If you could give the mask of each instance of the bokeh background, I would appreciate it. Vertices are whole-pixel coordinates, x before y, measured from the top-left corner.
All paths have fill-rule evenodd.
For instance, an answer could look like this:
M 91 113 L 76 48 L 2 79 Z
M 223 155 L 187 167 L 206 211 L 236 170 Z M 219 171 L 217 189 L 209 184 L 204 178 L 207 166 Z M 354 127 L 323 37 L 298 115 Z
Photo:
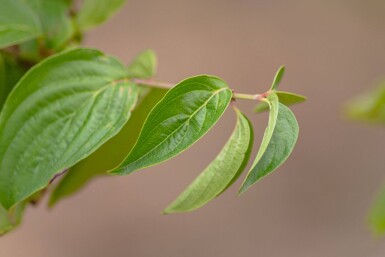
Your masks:
M 298 144 L 289 160 L 275 173 L 266 178 L 241 197 L 235 196 L 240 180 L 223 195 L 205 207 L 193 213 L 163 216 L 159 214 L 197 175 L 212 160 L 231 133 L 235 118 L 230 110 L 223 119 L 205 138 L 182 155 L 166 163 L 126 177 L 112 177 L 96 180 L 75 197 L 61 202 L 54 210 L 48 210 L 44 205 L 27 210 L 23 226 L 0 240 L 0 257 L 61 257 L 108 256 L 163 257 L 261 256 L 332 257 L 385 256 L 385 238 L 374 238 L 366 224 L 367 213 L 374 197 L 385 180 L 384 153 L 385 129 L 347 121 L 342 114 L 343 104 L 354 96 L 373 87 L 377 81 L 385 77 L 385 2 L 381 0 L 291 0 L 197 0 L 193 1 L 177 0 L 149 1 L 130 0 L 122 11 L 109 22 L 89 33 L 85 45 L 99 48 L 128 62 L 141 50 L 152 47 L 159 54 L 159 80 L 175 82 L 189 76 L 206 73 L 223 77 L 237 92 L 252 93 L 264 92 L 269 86 L 276 70 L 282 63 L 288 67 L 281 89 L 308 95 L 308 102 L 293 108 L 300 123 L 300 136 Z M 251 116 L 256 130 L 256 142 L 260 141 L 267 121 L 266 115 L 253 115 L 251 111 L 245 111 Z M 239 102 L 241 109 L 252 110 L 252 103 Z

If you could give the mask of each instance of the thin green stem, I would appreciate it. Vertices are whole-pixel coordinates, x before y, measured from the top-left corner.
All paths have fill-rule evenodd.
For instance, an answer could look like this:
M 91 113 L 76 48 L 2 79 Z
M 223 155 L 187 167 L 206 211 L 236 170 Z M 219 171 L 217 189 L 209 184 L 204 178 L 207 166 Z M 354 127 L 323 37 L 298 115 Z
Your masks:
M 133 82 L 140 85 L 151 87 L 155 87 L 169 89 L 175 86 L 176 85 L 172 83 L 162 82 L 150 79 L 143 79 L 133 78 L 132 81 Z M 252 100 L 256 101 L 260 101 L 264 99 L 265 98 L 265 94 L 247 94 L 237 93 L 233 93 L 233 99 Z

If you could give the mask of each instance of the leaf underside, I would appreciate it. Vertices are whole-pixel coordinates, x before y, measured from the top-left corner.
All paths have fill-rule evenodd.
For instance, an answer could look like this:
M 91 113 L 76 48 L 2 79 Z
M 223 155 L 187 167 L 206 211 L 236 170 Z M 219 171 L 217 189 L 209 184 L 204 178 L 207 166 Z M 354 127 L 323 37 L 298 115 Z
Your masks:
M 245 167 L 249 158 L 253 141 L 253 130 L 250 122 L 240 111 L 236 109 L 237 117 L 237 123 L 234 131 L 228 141 L 219 154 L 210 164 L 189 186 L 163 213 L 171 213 L 192 211 L 201 207 L 218 196 L 234 182 L 239 176 Z
M 260 149 L 254 162 L 240 190 L 240 194 L 244 192 L 252 185 L 264 177 L 272 172 L 285 162 L 291 153 L 294 147 L 298 137 L 299 128 L 295 117 L 288 107 L 278 102 L 278 97 L 273 94 L 269 96 L 270 114 L 269 123 L 264 136 Z

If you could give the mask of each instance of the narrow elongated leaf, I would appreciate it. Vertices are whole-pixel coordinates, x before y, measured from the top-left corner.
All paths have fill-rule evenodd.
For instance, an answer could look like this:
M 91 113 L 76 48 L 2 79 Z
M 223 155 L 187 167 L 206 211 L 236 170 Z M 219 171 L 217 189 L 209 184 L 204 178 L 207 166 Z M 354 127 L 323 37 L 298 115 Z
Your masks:
M 285 71 L 285 67 L 283 66 L 281 66 L 278 70 L 273 81 L 271 88 L 271 90 L 276 90 L 278 87 L 284 75 Z
M 269 124 L 264 136 L 260 149 L 247 177 L 244 182 L 240 190 L 240 194 L 245 191 L 253 184 L 279 167 L 288 157 L 292 151 L 297 140 L 299 131 L 298 124 L 293 113 L 284 105 L 278 102 L 276 97 L 270 99 L 271 105 L 271 110 L 274 114 L 270 116 Z
M 137 140 L 141 128 L 146 118 L 151 110 L 160 100 L 167 91 L 164 89 L 153 88 L 144 96 L 142 100 L 133 111 L 129 120 L 118 134 L 85 159 L 74 165 L 55 188 L 51 195 L 49 205 L 52 206 L 62 199 L 70 196 L 77 192 L 93 179 L 101 175 L 105 175 L 107 170 L 109 170 L 119 165 L 129 152 Z
M 279 102 L 287 106 L 288 106 L 304 102 L 305 100 L 306 102 L 306 97 L 304 96 L 292 93 L 280 91 L 275 91 L 277 92 L 273 92 L 278 96 L 279 99 Z M 261 102 L 255 107 L 254 112 L 256 112 L 257 113 L 265 111 L 269 109 L 269 107 L 268 103 L 264 102 Z
M 5 210 L 0 204 L 0 235 L 4 234 L 17 227 L 21 222 L 24 211 L 25 208 L 27 204 L 26 202 L 22 202 L 14 207 L 10 210 Z
M 149 78 L 153 77 L 156 73 L 157 67 L 157 60 L 156 55 L 154 51 L 150 49 L 143 51 L 136 56 L 133 61 L 128 67 L 128 72 L 130 77 L 137 78 Z
M 19 0 L 1 0 L 0 9 L 0 48 L 4 48 L 30 39 L 35 38 L 41 35 L 41 30 L 39 21 L 37 16 L 23 1 Z
M 206 134 L 209 130 L 219 119 L 231 101 L 232 93 L 225 82 L 217 77 L 203 75 L 190 78 L 183 81 L 178 84 L 168 92 L 165 96 L 154 108 L 149 115 L 144 125 L 138 140 L 133 149 L 121 165 L 112 171 L 111 173 L 122 175 L 131 173 L 137 170 L 152 166 L 163 162 L 177 155 L 188 148 Z
M 120 9 L 124 4 L 127 0 L 84 0 L 80 10 L 78 14 L 78 23 L 79 27 L 83 30 L 89 29 L 106 21 Z
M 137 87 L 127 81 L 125 68 L 113 58 L 104 55 L 98 51 L 90 49 L 75 49 L 49 58 L 34 67 L 22 78 L 8 97 L 0 116 L 0 203 L 7 209 L 45 187 L 55 175 L 70 167 L 93 152 L 121 129 L 128 119 L 137 98 Z
M 221 194 L 228 186 L 237 179 L 247 164 L 252 147 L 253 139 L 253 131 L 251 123 L 248 120 L 238 109 L 236 109 L 237 117 L 237 122 L 235 130 L 226 144 L 219 154 L 214 160 L 193 182 L 164 212 L 165 213 L 185 212 L 192 211 L 201 207 Z
M 369 217 L 369 223 L 372 230 L 376 235 L 383 235 L 385 232 L 385 186 L 380 192 L 375 201 L 371 209 Z

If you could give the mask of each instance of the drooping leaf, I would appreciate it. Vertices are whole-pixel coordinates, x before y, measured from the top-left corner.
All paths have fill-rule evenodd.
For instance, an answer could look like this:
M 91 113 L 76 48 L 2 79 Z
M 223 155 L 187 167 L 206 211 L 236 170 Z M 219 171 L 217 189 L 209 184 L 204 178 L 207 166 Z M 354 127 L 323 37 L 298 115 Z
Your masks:
M 9 56 L 0 53 L 0 111 L 8 95 L 14 86 L 17 82 L 22 76 L 25 72 L 25 69 L 19 66 L 14 59 L 9 57 Z
M 273 92 L 278 96 L 279 99 L 279 102 L 287 106 L 288 106 L 304 102 L 305 100 L 306 102 L 306 97 L 304 96 L 292 93 L 280 91 L 275 91 L 277 92 Z M 254 112 L 256 112 L 257 113 L 265 111 L 269 109 L 269 107 L 268 103 L 264 102 L 261 102 L 255 107 Z
M 358 97 L 354 100 L 349 103 L 348 104 L 346 109 L 348 117 L 352 119 L 373 123 L 381 123 L 381 124 L 385 122 L 385 83 L 379 87 L 371 92 L 362 95 Z
M 273 81 L 271 88 L 271 90 L 276 90 L 278 87 L 284 75 L 285 71 L 285 67 L 283 66 L 281 66 L 278 70 Z
M 55 205 L 58 201 L 70 196 L 77 192 L 93 179 L 101 175 L 105 175 L 107 170 L 109 170 L 119 165 L 129 152 L 137 140 L 141 128 L 146 118 L 151 110 L 160 100 L 167 91 L 164 89 L 153 88 L 144 96 L 142 100 L 133 111 L 129 120 L 118 134 L 103 145 L 99 149 L 89 156 L 72 167 L 55 188 L 51 195 L 49 203 L 50 206 Z
M 264 136 L 260 149 L 254 162 L 240 190 L 240 193 L 245 192 L 251 185 L 272 172 L 285 162 L 291 153 L 294 147 L 298 137 L 299 127 L 294 115 L 288 107 L 278 102 L 278 97 L 273 94 L 269 98 L 271 116 L 270 114 L 269 123 Z
M 69 12 L 70 12 L 71 2 L 67 0 L 24 0 L 35 12 L 39 18 L 43 33 L 43 38 L 45 43 L 45 47 L 51 49 L 57 49 L 63 46 L 70 39 L 74 32 L 73 22 L 72 21 Z
M 171 213 L 192 211 L 201 207 L 221 194 L 230 184 L 236 180 L 244 169 L 247 164 L 253 144 L 253 130 L 251 124 L 244 114 L 243 114 L 237 109 L 235 109 L 237 114 L 237 122 L 235 130 L 226 144 L 219 154 L 214 160 L 190 185 L 163 213 Z
M 110 172 L 114 174 L 125 175 L 144 168 L 156 165 L 174 157 L 191 146 L 209 131 L 209 130 L 220 118 L 230 102 L 232 95 L 231 91 L 223 80 L 212 76 L 202 75 L 186 79 L 179 83 L 167 93 L 163 99 L 156 105 L 149 115 L 144 125 L 136 144 L 128 156 L 120 166 Z
M 124 4 L 127 0 L 84 0 L 80 10 L 78 14 L 78 24 L 81 30 L 86 30 L 102 23 L 106 21 L 120 9 Z
M 0 116 L 0 203 L 7 209 L 45 187 L 54 176 L 64 170 L 69 168 L 92 153 L 120 130 L 128 119 L 137 98 L 137 87 L 126 79 L 127 73 L 124 67 L 114 58 L 107 56 L 96 50 L 88 49 L 76 49 L 50 57 L 29 70 L 18 83 L 7 99 Z
M 128 72 L 130 77 L 137 78 L 149 78 L 153 77 L 156 73 L 157 67 L 157 60 L 156 55 L 154 51 L 150 49 L 143 51 L 136 56 L 133 61 L 128 67 Z
M 27 203 L 24 201 L 7 211 L 0 204 L 0 235 L 2 235 L 16 228 L 21 222 L 25 207 L 26 207 Z
M 41 33 L 41 29 L 39 21 L 37 16 L 30 7 L 20 0 L 1 0 L 0 7 L 0 48 L 4 48 L 34 38 L 38 37 Z
M 372 230 L 376 235 L 383 235 L 385 232 L 385 188 L 383 188 L 380 192 L 375 201 L 371 209 L 369 216 L 369 223 Z

